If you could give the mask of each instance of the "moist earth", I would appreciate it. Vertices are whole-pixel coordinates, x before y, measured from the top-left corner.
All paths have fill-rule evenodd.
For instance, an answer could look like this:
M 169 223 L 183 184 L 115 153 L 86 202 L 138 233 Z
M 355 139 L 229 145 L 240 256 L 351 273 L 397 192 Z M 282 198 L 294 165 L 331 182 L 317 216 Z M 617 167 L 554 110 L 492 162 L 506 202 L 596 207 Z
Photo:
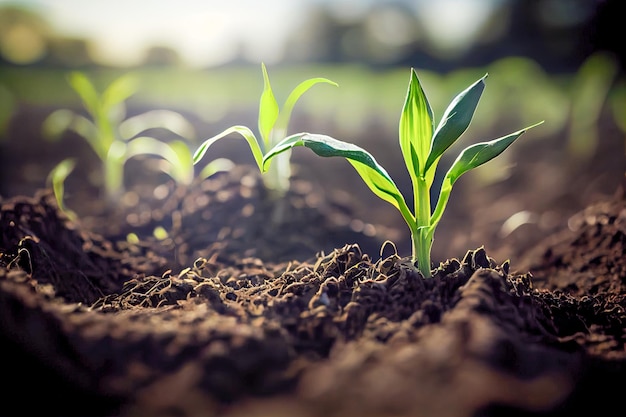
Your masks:
M 279 209 L 255 171 L 241 167 L 184 188 L 164 184 L 157 209 L 144 202 L 153 189 L 136 189 L 135 204 L 100 209 L 97 216 L 72 218 L 60 211 L 50 190 L 0 200 L 0 336 L 6 380 L 1 416 L 39 412 L 51 416 L 441 416 L 536 416 L 599 415 L 622 406 L 621 391 L 626 374 L 626 316 L 625 283 L 626 202 L 623 189 L 572 216 L 568 227 L 552 234 L 512 261 L 491 258 L 482 245 L 437 265 L 432 278 L 425 279 L 408 259 L 395 253 L 393 231 L 357 219 L 349 207 L 303 180 L 296 180 Z M 168 234 L 157 238 L 153 233 L 160 224 Z

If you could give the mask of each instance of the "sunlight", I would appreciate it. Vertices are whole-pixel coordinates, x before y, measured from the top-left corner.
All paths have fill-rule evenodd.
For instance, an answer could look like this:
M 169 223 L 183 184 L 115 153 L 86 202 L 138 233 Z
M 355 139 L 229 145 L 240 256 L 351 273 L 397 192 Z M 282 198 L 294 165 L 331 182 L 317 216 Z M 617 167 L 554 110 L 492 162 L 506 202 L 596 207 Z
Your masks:
M 193 66 L 209 66 L 228 62 L 240 51 L 249 59 L 262 60 L 270 63 L 282 59 L 283 49 L 282 42 L 298 23 L 296 10 L 303 4 L 284 0 L 274 0 L 261 3 L 253 0 L 237 0 L 225 2 L 194 0 L 178 0 L 140 1 L 110 0 L 106 2 L 85 2 L 81 0 L 25 0 L 22 5 L 31 6 L 45 14 L 56 31 L 65 35 L 85 37 L 94 41 L 94 57 L 98 62 L 116 65 L 132 65 L 141 62 L 147 48 L 156 45 L 170 47 L 180 53 L 183 60 Z
M 427 35 L 435 44 L 437 49 L 443 53 L 453 54 L 464 51 L 473 42 L 475 37 L 495 9 L 496 5 L 503 0 L 440 0 L 436 1 L 420 0 L 416 6 L 418 19 L 423 26 Z

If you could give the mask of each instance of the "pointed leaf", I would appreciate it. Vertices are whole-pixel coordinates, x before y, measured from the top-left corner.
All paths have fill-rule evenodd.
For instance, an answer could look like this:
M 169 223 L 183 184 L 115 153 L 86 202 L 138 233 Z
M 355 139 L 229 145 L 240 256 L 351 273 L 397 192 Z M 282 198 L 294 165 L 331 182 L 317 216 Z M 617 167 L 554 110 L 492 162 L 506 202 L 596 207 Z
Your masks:
M 52 185 L 55 191 L 59 189 L 58 186 L 61 185 L 73 170 L 75 168 L 76 162 L 74 158 L 66 158 L 56 165 L 49 173 L 47 178 L 47 182 Z
M 399 134 L 400 145 L 404 160 L 414 185 L 416 182 L 416 178 L 425 174 L 424 165 L 426 161 L 428 154 L 433 131 L 433 116 L 431 108 L 427 98 L 421 86 L 415 70 L 411 68 L 411 76 L 404 105 L 400 119 Z
M 484 91 L 487 74 L 455 97 L 446 110 L 433 136 L 431 149 L 426 163 L 425 168 L 427 170 L 438 161 L 440 156 L 465 132 L 470 124 L 483 91 Z
M 257 140 L 253 132 L 245 126 L 234 126 L 227 129 L 219 134 L 204 141 L 196 151 L 193 156 L 194 164 L 197 164 L 204 156 L 210 146 L 218 140 L 232 133 L 238 133 L 247 141 L 256 162 L 260 170 L 263 170 L 263 153 Z
M 126 100 L 137 92 L 138 84 L 138 80 L 135 74 L 127 73 L 115 79 L 104 91 L 102 95 L 102 104 L 103 110 L 107 113 L 111 111 L 116 106 L 126 101 Z
M 519 137 L 529 129 L 537 125 L 536 124 L 500 138 L 485 142 L 478 143 L 471 146 L 462 151 L 450 168 L 446 176 L 450 178 L 452 184 L 464 173 L 470 170 L 478 167 L 489 161 L 499 155 Z
M 88 112 L 94 117 L 97 116 L 99 105 L 99 95 L 93 84 L 84 73 L 77 71 L 73 71 L 68 76 L 68 81 L 71 86 L 79 96 Z
M 431 218 L 431 227 L 434 229 L 440 220 L 444 211 L 453 185 L 460 176 L 470 170 L 480 166 L 499 155 L 518 138 L 529 129 L 543 123 L 543 121 L 526 128 L 512 133 L 508 135 L 491 141 L 478 143 L 471 146 L 462 151 L 450 168 L 444 178 L 436 207 Z
M 264 89 L 261 96 L 259 108 L 258 127 L 264 147 L 265 151 L 271 146 L 270 141 L 270 136 L 272 129 L 273 129 L 279 114 L 279 107 L 272 90 L 268 74 L 264 63 L 262 63 L 262 68 L 264 83 Z
M 407 223 L 413 224 L 414 220 L 399 190 L 385 169 L 379 165 L 370 153 L 356 145 L 338 140 L 326 135 L 299 133 L 287 137 L 268 152 L 263 159 L 263 171 L 265 171 L 272 158 L 285 151 L 297 146 L 303 146 L 309 148 L 318 155 L 324 157 L 343 157 L 347 159 L 359 174 L 365 183 L 377 196 L 393 205 L 401 212 Z
M 287 134 L 287 130 L 291 115 L 296 103 L 303 94 L 316 84 L 321 83 L 327 83 L 338 87 L 338 84 L 326 78 L 313 78 L 301 82 L 290 94 L 285 102 L 274 127 L 275 131 L 274 133 L 276 137 L 282 139 Z
M 75 219 L 75 214 L 71 211 L 66 209 L 64 203 L 65 181 L 69 174 L 74 170 L 76 163 L 75 159 L 71 158 L 66 158 L 59 163 L 52 169 L 48 175 L 47 180 L 52 186 L 56 202 L 60 210 L 66 213 L 70 219 Z

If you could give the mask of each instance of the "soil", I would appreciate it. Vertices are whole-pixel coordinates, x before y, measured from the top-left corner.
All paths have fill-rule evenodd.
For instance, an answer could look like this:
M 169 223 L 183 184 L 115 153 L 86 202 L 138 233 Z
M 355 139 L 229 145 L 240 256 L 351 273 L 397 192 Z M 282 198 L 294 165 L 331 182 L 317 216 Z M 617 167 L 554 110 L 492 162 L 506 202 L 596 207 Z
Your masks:
M 404 233 L 379 206 L 363 204 L 357 188 L 344 187 L 353 177 L 338 173 L 332 186 L 310 181 L 303 168 L 279 206 L 263 188 L 259 173 L 245 165 L 184 187 L 129 167 L 128 192 L 114 205 L 103 205 L 96 187 L 76 189 L 66 204 L 79 215 L 72 219 L 58 209 L 51 190 L 35 186 L 11 155 L 26 155 L 46 172 L 74 140 L 77 152 L 85 146 L 71 136 L 66 144 L 34 148 L 25 141 L 8 140 L 3 145 L 3 173 L 13 172 L 12 182 L 3 181 L 0 220 L 0 357 L 6 378 L 0 415 L 44 414 L 48 416 L 281 416 L 304 417 L 331 416 L 544 416 L 601 415 L 623 406 L 622 389 L 626 374 L 626 198 L 624 194 L 624 153 L 622 140 L 606 140 L 582 170 L 555 164 L 548 151 L 559 141 L 521 148 L 515 157 L 528 177 L 516 176 L 481 189 L 460 184 L 446 224 L 477 229 L 468 237 L 442 224 L 432 278 L 425 279 L 404 254 Z M 493 225 L 522 206 L 541 216 L 504 236 Z M 86 156 L 69 186 L 88 177 L 98 164 Z M 23 129 L 8 136 L 27 137 L 28 124 L 15 123 Z M 456 246 L 479 239 L 482 243 L 458 251 Z M 152 233 L 160 225 L 168 235 L 157 239 Z M 445 246 L 457 257 L 441 257 Z M 548 195 L 545 189 L 556 185 L 559 191 Z M 551 181 L 537 181 L 548 174 Z

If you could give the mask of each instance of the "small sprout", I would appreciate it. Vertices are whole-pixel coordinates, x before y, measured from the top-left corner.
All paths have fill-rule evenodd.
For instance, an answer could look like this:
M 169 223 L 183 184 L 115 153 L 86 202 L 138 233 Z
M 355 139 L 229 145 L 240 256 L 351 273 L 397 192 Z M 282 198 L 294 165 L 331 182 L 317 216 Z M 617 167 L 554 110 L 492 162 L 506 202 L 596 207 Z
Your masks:
M 241 135 L 247 142 L 259 169 L 263 171 L 263 158 L 266 152 L 286 136 L 288 126 L 294 106 L 301 96 L 313 86 L 319 83 L 325 83 L 337 86 L 336 83 L 325 78 L 314 78 L 303 81 L 292 90 L 281 109 L 276 101 L 265 65 L 262 62 L 262 69 L 264 84 L 264 88 L 260 99 L 258 119 L 258 129 L 260 136 L 260 141 L 249 127 L 239 125 L 233 126 L 214 136 L 204 141 L 193 155 L 194 164 L 200 163 L 210 146 L 218 140 L 234 133 Z M 288 153 L 278 157 L 272 169 L 262 178 L 266 187 L 281 196 L 288 190 L 291 173 Z
M 157 128 L 167 130 L 181 137 L 193 138 L 194 128 L 181 114 L 167 110 L 157 110 L 144 113 L 125 119 L 126 114 L 125 101 L 136 93 L 138 81 L 134 74 L 126 74 L 116 79 L 100 94 L 87 76 L 81 72 L 74 71 L 69 74 L 68 82 L 80 98 L 89 117 L 67 109 L 59 109 L 50 114 L 43 124 L 44 135 L 53 140 L 58 139 L 65 130 L 72 130 L 85 139 L 102 162 L 105 190 L 108 197 L 112 200 L 122 194 L 124 165 L 131 158 L 138 155 L 150 154 L 155 155 L 169 162 L 171 166 L 165 170 L 175 181 L 188 185 L 194 177 L 191 150 L 182 150 L 182 141 L 169 144 L 148 136 L 136 137 L 146 130 Z
M 461 151 L 443 178 L 436 206 L 431 211 L 430 190 L 434 181 L 436 168 L 442 155 L 468 128 L 485 86 L 486 75 L 478 80 L 456 96 L 445 111 L 436 129 L 432 110 L 414 69 L 411 69 L 409 85 L 399 124 L 399 138 L 402 155 L 413 185 L 413 213 L 409 208 L 403 196 L 387 172 L 370 153 L 356 145 L 318 134 L 300 133 L 287 137 L 266 153 L 263 159 L 262 171 L 266 170 L 274 156 L 298 146 L 303 146 L 324 157 L 339 156 L 347 159 L 373 193 L 398 209 L 411 231 L 412 245 L 412 260 L 425 277 L 431 277 L 431 251 L 434 232 L 441 219 L 449 198 L 453 185 L 461 175 L 482 165 L 500 154 L 527 130 L 542 123 L 538 123 L 494 140 L 474 144 Z
M 52 185 L 53 190 L 57 205 L 61 211 L 67 215 L 69 219 L 74 220 L 76 219 L 76 214 L 72 211 L 66 208 L 64 203 L 65 185 L 65 180 L 75 167 L 76 161 L 71 158 L 67 158 L 56 165 L 50 172 L 47 178 L 47 183 Z

